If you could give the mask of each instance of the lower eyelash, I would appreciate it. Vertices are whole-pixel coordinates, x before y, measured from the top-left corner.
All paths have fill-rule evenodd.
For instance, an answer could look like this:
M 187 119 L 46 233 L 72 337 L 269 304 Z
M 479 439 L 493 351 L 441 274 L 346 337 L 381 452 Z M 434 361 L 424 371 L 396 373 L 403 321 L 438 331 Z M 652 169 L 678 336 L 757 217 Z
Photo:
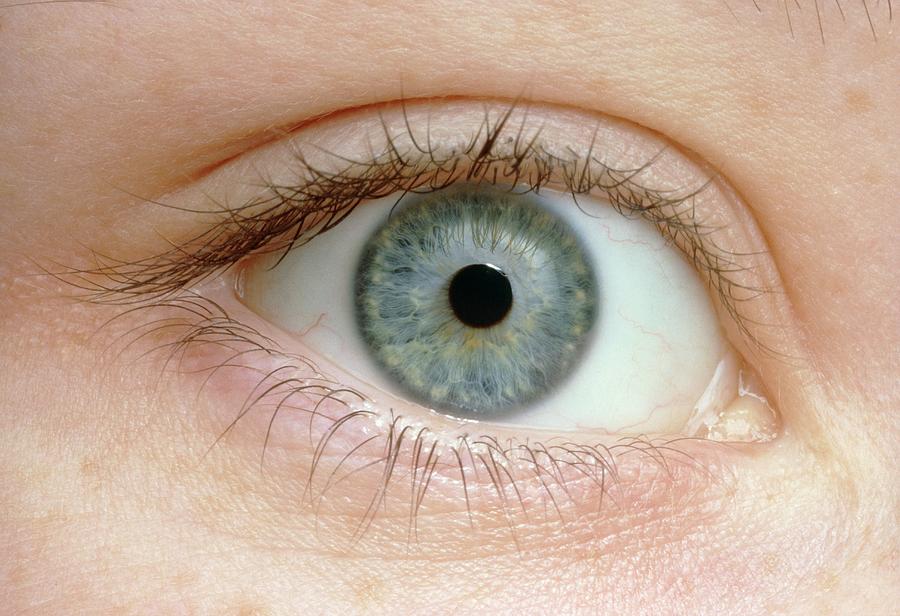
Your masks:
M 472 532 L 479 532 L 502 519 L 509 539 L 518 551 L 527 550 L 527 538 L 516 535 L 520 524 L 537 520 L 553 528 L 592 516 L 608 533 L 624 513 L 665 509 L 679 498 L 713 485 L 724 486 L 724 477 L 705 461 L 714 459 L 723 444 L 692 438 L 657 439 L 635 436 L 604 443 L 583 443 L 560 439 L 545 441 L 502 440 L 487 434 L 441 434 L 416 421 L 366 407 L 364 397 L 324 376 L 311 361 L 284 354 L 270 338 L 230 317 L 220 304 L 187 290 L 180 295 L 127 310 L 115 318 L 129 320 L 148 311 L 155 319 L 127 330 L 118 337 L 119 355 L 142 347 L 141 341 L 154 341 L 139 357 L 159 356 L 164 367 L 175 366 L 174 373 L 195 377 L 199 394 L 209 394 L 218 376 L 228 372 L 227 382 L 243 381 L 244 404 L 225 413 L 231 417 L 212 439 L 205 455 L 209 455 L 248 421 L 262 428 L 257 446 L 260 473 L 271 470 L 267 454 L 273 447 L 283 452 L 292 469 L 302 474 L 303 491 L 300 505 L 315 514 L 320 535 L 327 535 L 328 544 L 356 547 L 383 516 L 388 519 L 378 533 L 399 534 L 408 549 L 420 542 L 422 511 L 451 509 Z M 279 415 L 285 413 L 304 419 L 289 422 L 289 433 L 278 439 Z M 331 502 L 339 502 L 340 517 L 329 509 Z

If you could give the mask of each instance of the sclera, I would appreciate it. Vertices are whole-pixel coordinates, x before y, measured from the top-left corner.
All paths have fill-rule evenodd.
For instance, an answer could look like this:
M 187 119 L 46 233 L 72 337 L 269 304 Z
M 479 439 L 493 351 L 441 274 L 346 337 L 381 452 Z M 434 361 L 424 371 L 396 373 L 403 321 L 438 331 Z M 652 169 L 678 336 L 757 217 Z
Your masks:
M 653 226 L 641 218 L 623 216 L 600 198 L 579 197 L 577 204 L 569 194 L 544 189 L 540 195 L 527 195 L 570 224 L 578 233 L 599 278 L 599 316 L 578 366 L 552 391 L 536 403 L 501 418 L 503 424 L 560 431 L 592 430 L 613 433 L 682 433 L 723 360 L 734 353 L 723 334 L 703 281 L 677 248 L 667 243 Z M 372 360 L 354 322 L 353 285 L 361 252 L 369 236 L 386 220 L 400 195 L 363 204 L 339 226 L 288 253 L 280 262 L 281 254 L 260 258 L 242 273 L 242 292 L 245 303 L 300 339 L 303 345 L 362 382 L 365 395 L 380 398 L 372 389 L 400 399 L 404 395 Z

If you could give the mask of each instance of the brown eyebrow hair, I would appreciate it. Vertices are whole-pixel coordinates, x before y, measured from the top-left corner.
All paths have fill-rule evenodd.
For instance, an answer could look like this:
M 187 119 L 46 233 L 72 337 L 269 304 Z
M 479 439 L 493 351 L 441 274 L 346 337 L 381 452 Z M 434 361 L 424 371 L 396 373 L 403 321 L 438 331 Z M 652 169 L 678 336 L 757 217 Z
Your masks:
M 739 24 L 743 24 L 747 15 L 769 15 L 794 39 L 798 38 L 798 26 L 806 19 L 814 22 L 822 45 L 826 44 L 829 32 L 826 21 L 838 19 L 843 25 L 848 25 L 855 21 L 864 24 L 874 42 L 879 40 L 880 32 L 886 31 L 885 25 L 893 22 L 893 0 L 819 0 L 720 0 L 726 9 Z

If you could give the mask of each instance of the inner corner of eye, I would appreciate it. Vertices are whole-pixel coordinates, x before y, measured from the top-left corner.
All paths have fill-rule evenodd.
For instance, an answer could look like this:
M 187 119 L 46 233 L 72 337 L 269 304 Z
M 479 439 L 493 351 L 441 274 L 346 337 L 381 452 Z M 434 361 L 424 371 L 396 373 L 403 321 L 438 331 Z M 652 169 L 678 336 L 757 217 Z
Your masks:
M 591 430 L 608 433 L 681 434 L 723 440 L 769 440 L 775 428 L 773 413 L 751 375 L 725 337 L 705 285 L 691 264 L 650 224 L 594 202 L 590 217 L 568 194 L 550 192 L 516 194 L 478 187 L 452 188 L 403 198 L 402 207 L 396 207 L 400 194 L 367 202 L 336 227 L 284 254 L 261 259 L 250 265 L 241 277 L 245 304 L 291 334 L 304 349 L 334 367 L 358 389 L 414 404 L 454 417 L 560 431 Z

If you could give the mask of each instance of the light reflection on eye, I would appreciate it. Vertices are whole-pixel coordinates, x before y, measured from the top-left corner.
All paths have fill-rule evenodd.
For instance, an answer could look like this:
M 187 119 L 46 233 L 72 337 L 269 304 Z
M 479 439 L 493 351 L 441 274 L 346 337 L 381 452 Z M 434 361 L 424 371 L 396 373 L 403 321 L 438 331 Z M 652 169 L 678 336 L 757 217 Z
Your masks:
M 360 380 L 367 396 L 372 388 L 450 415 L 557 430 L 599 430 L 608 432 L 683 433 L 690 421 L 695 432 L 699 416 L 718 417 L 738 396 L 741 363 L 723 334 L 707 290 L 693 266 L 645 220 L 623 216 L 601 200 L 544 190 L 537 194 L 513 194 L 484 186 L 460 189 L 451 186 L 425 196 L 398 194 L 361 205 L 344 223 L 291 252 L 279 262 L 280 254 L 260 259 L 242 273 L 244 301 L 279 326 L 301 337 L 306 346 Z M 449 287 L 460 272 L 473 265 L 494 265 L 507 276 L 513 299 L 500 320 L 472 323 L 495 309 L 482 292 L 480 307 L 468 324 L 449 294 Z M 504 280 L 494 277 L 493 290 L 501 293 Z

